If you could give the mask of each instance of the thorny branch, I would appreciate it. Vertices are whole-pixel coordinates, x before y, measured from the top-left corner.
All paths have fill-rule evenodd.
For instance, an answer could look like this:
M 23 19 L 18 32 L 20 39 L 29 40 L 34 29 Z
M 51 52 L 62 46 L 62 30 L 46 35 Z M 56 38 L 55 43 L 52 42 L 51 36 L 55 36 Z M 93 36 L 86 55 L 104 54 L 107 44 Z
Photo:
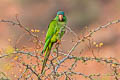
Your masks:
M 38 36 L 34 34 L 26 27 L 22 24 L 18 18 L 18 15 L 16 15 L 16 21 L 18 22 L 16 22 L 9 20 L 3 20 L 5 19 L 0 20 L 0 22 L 9 23 L 10 23 L 14 26 L 15 25 L 19 27 L 29 34 L 31 36 L 37 40 L 36 43 L 37 45 L 40 41 L 41 45 L 43 42 L 39 40 Z
M 66 57 L 59 61 L 58 65 L 56 66 L 55 71 L 57 71 L 57 70 L 60 66 L 61 62 L 62 63 L 69 58 L 69 54 L 70 56 L 71 54 L 80 43 L 85 41 L 85 40 L 89 38 L 96 32 L 104 28 L 107 28 L 109 25 L 119 23 L 120 21 L 120 20 L 116 20 L 111 22 L 110 22 L 102 26 L 98 27 L 97 28 L 93 30 L 85 36 L 76 42 L 74 45 L 69 51 Z
M 59 53 L 58 49 L 56 53 L 58 54 L 56 56 L 52 56 L 54 57 L 50 60 L 49 59 L 50 63 L 51 64 L 47 65 L 47 66 L 50 71 L 51 68 L 51 72 L 50 75 L 49 73 L 47 77 L 45 74 L 46 78 L 47 78 L 51 76 L 54 77 L 55 80 L 57 80 L 57 78 L 63 75 L 67 76 L 66 77 L 66 80 L 68 79 L 70 80 L 70 79 L 69 75 L 73 74 L 78 75 L 80 75 L 84 77 L 89 79 L 90 80 L 95 80 L 92 78 L 96 76 L 97 77 L 101 76 L 101 74 L 86 75 L 80 72 L 77 72 L 73 71 L 73 66 L 74 68 L 78 61 L 86 62 L 89 61 L 94 61 L 102 63 L 102 62 L 110 65 L 114 64 L 115 65 L 120 67 L 120 63 L 117 62 L 109 58 L 104 58 L 88 57 L 84 57 L 80 56 L 82 57 L 78 56 L 77 57 L 70 54 L 72 54 L 72 53 L 80 43 L 85 41 L 86 40 L 87 40 L 96 32 L 104 28 L 106 28 L 110 25 L 118 23 L 120 23 L 120 20 L 116 20 L 111 22 L 110 22 L 102 26 L 100 26 L 95 29 L 91 31 L 85 36 L 80 39 L 78 36 L 70 27 L 66 26 L 67 29 L 76 37 L 77 37 L 78 40 L 74 45 L 69 51 L 67 54 L 63 53 Z M 16 15 L 16 18 L 17 22 L 6 20 L 0 20 L 0 22 L 11 23 L 12 25 L 16 25 L 23 29 L 24 30 L 33 37 L 37 40 L 39 41 L 38 36 L 37 36 L 31 32 L 24 26 L 22 24 Z M 74 60 L 73 64 L 69 67 L 69 69 L 63 72 L 59 73 L 57 72 L 59 67 L 61 66 L 61 64 L 67 60 L 69 59 L 74 59 Z M 34 71 L 30 65 L 23 64 L 23 66 L 27 67 L 26 68 L 23 72 L 19 77 L 18 80 L 19 80 L 23 77 L 21 76 L 27 71 L 25 70 L 29 70 L 39 79 L 37 80 L 41 80 L 41 75 L 39 74 L 35 71 Z M 29 55 L 38 59 L 42 61 L 42 58 L 40 57 L 44 57 L 40 55 L 40 56 L 35 55 L 33 52 L 17 51 L 16 51 L 11 54 L 22 54 Z M 109 75 L 112 76 L 114 76 L 116 80 L 119 80 L 117 76 L 118 76 L 118 73 L 116 68 L 114 68 L 114 74 Z M 59 57 L 58 53 L 63 55 L 65 57 L 60 60 L 58 60 L 56 59 Z M 10 55 L 8 54 L 3 54 L 5 55 L 1 55 L 0 58 L 3 58 Z M 56 64 L 52 61 L 56 60 L 58 61 L 57 62 L 57 64 Z
M 23 74 L 29 69 L 34 75 L 37 75 L 35 76 L 39 79 L 37 80 L 41 80 L 39 74 L 34 71 L 31 67 L 32 66 L 26 65 L 28 64 L 24 64 L 22 65 L 26 67 L 26 68 L 24 72 L 22 73 L 18 79 L 19 80 L 21 79 Z

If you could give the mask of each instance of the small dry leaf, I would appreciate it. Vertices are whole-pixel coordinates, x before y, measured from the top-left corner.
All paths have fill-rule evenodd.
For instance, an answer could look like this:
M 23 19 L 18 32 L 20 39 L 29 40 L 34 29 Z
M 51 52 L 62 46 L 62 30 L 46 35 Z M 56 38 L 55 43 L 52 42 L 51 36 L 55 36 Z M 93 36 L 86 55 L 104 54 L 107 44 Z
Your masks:
M 11 39 L 8 39 L 9 42 L 11 42 Z
M 8 63 L 4 65 L 4 69 L 7 70 L 11 70 L 12 69 L 12 65 L 9 63 Z
M 22 69 L 19 69 L 19 72 L 22 72 Z
M 14 60 L 17 60 L 18 58 L 18 56 L 16 56 L 15 55 Z
M 36 29 L 35 28 L 35 32 L 40 32 L 40 30 Z
M 98 43 L 97 45 L 96 43 L 96 47 L 99 47 Z
M 7 54 L 10 54 L 14 52 L 15 50 L 12 46 L 8 46 L 5 50 L 6 55 Z
M 99 47 L 103 46 L 103 45 L 102 41 L 100 44 L 99 42 Z
M 35 32 L 35 30 L 33 29 L 31 29 L 31 32 Z
M 15 78 L 18 76 L 14 75 Z
M 93 42 L 93 45 L 96 45 L 96 42 Z
M 116 67 L 116 65 L 114 64 L 112 64 L 112 67 Z

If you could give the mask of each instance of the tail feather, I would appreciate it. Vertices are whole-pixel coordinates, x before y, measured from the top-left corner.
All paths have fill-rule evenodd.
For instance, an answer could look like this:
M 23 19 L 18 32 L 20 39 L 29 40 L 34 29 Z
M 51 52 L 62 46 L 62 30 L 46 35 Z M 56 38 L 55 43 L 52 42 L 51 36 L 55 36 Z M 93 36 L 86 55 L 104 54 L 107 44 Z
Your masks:
M 44 52 L 44 50 L 42 50 L 41 54 L 45 53 Z
M 42 74 L 46 65 L 47 61 L 49 57 L 50 53 L 53 43 L 49 43 L 49 45 L 46 49 L 45 53 L 45 57 L 43 63 L 41 73 Z
M 41 53 L 42 54 L 46 51 L 47 47 L 49 44 L 50 43 L 50 39 L 46 40 L 44 47 Z

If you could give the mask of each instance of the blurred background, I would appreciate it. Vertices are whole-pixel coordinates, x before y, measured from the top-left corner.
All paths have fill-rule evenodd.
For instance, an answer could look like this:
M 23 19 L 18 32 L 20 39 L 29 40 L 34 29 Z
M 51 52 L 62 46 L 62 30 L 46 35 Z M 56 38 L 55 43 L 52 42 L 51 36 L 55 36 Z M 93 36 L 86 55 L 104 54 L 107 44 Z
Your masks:
M 15 16 L 18 15 L 20 20 L 22 24 L 30 29 L 39 29 L 40 31 L 39 36 L 43 37 L 46 34 L 41 34 L 43 30 L 44 31 L 46 32 L 49 24 L 52 19 L 56 16 L 56 12 L 60 10 L 61 10 L 65 11 L 65 15 L 66 15 L 68 20 L 68 24 L 67 25 L 73 29 L 76 33 L 80 33 L 86 26 L 90 27 L 94 27 L 105 24 L 105 23 L 115 19 L 119 19 L 120 7 L 120 1 L 118 0 L 90 0 L 92 1 L 86 0 L 75 0 L 77 1 L 69 0 L 59 0 L 61 1 L 55 0 L 17 0 L 1 0 L 0 3 L 0 19 L 4 19 L 16 21 Z M 9 24 L 3 23 L 1 24 L 0 25 L 0 33 L 1 37 L 0 38 L 1 42 L 5 42 L 5 44 L 4 43 L 0 43 L 4 46 L 6 43 L 7 46 L 6 40 L 9 38 L 13 40 L 11 41 L 15 41 L 17 37 L 24 31 L 15 26 Z M 96 25 L 89 26 L 92 24 L 98 24 Z M 29 38 L 28 36 L 27 39 Z M 24 38 L 25 40 L 25 37 Z
M 44 41 L 46 32 L 49 24 L 52 19 L 56 16 L 56 12 L 60 10 L 64 11 L 68 21 L 67 25 L 73 29 L 80 37 L 90 30 L 102 25 L 106 24 L 108 22 L 115 20 L 120 19 L 120 0 L 0 0 L 0 19 L 2 19 L 16 21 L 15 17 L 16 15 L 17 14 L 21 23 L 29 29 L 37 29 L 41 31 L 38 33 L 36 33 L 39 37 L 40 40 Z M 119 61 L 120 57 L 120 48 L 119 50 L 120 44 L 120 24 L 116 24 L 111 26 L 109 27 L 111 28 L 104 29 L 98 32 L 93 35 L 93 41 L 97 42 L 95 43 L 103 42 L 104 44 L 98 55 L 98 53 L 97 51 L 96 56 L 103 57 L 114 57 L 118 59 Z M 0 23 L 0 47 L 1 49 L 5 48 L 10 45 L 15 46 L 16 40 L 22 35 L 23 35 L 22 39 L 17 44 L 18 49 L 24 45 L 30 47 L 31 47 L 32 42 L 30 45 L 31 40 L 29 35 L 28 34 L 24 34 L 24 31 L 20 28 L 16 26 L 14 26 L 10 24 L 4 23 Z M 72 34 L 68 32 L 67 32 L 63 38 L 63 43 L 62 41 L 61 49 L 65 52 L 66 52 L 75 44 L 70 41 L 74 39 L 76 42 L 76 40 Z M 80 71 L 84 73 L 90 69 L 94 67 L 94 70 L 90 70 L 91 73 L 96 73 L 101 70 L 101 72 L 110 72 L 110 70 L 108 70 L 104 67 L 99 65 L 101 67 L 95 67 L 96 64 L 98 63 L 94 63 L 95 65 L 89 63 L 85 69 L 82 69 L 86 66 L 82 66 L 78 68 L 79 70 Z M 75 55 L 79 55 L 76 53 L 80 52 L 80 50 L 85 48 L 85 44 L 82 44 L 74 51 Z M 81 55 L 85 56 L 92 55 L 88 52 L 90 51 L 85 50 L 85 53 Z

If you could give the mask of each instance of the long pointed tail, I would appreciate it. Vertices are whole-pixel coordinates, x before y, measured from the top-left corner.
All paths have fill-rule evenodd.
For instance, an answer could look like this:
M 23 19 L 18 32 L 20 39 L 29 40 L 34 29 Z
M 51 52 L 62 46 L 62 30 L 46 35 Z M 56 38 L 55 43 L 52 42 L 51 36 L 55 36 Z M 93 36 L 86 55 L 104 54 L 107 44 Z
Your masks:
M 50 53 L 53 43 L 49 43 L 49 45 L 46 49 L 45 53 L 45 57 L 43 63 L 41 73 L 42 74 L 46 65 L 47 61 L 49 57 Z

